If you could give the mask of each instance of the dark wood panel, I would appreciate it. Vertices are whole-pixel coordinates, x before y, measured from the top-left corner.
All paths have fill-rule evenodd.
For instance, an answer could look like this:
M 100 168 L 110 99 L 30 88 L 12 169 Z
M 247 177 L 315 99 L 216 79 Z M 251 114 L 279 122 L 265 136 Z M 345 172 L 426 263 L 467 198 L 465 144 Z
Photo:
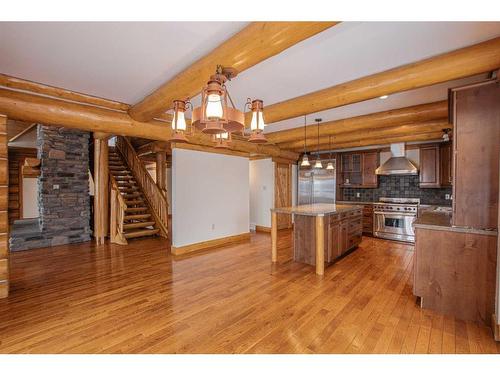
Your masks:
M 447 187 L 452 186 L 452 142 L 447 142 L 440 145 L 440 187 Z
M 375 172 L 379 165 L 379 152 L 364 152 L 363 155 L 362 180 L 363 187 L 372 187 L 376 188 L 378 185 L 378 177 Z
M 445 314 L 449 314 L 461 319 L 479 321 L 486 325 L 490 325 L 492 315 L 494 311 L 496 271 L 496 236 L 492 236 L 445 231 L 439 231 L 416 228 L 416 240 L 414 270 L 415 275 L 414 294 L 422 298 L 422 306 Z
M 454 91 L 454 148 L 455 156 L 453 205 L 454 209 L 453 221 L 454 225 L 478 228 L 496 228 L 498 219 L 498 199 L 500 139 L 500 83 L 489 83 L 460 89 Z

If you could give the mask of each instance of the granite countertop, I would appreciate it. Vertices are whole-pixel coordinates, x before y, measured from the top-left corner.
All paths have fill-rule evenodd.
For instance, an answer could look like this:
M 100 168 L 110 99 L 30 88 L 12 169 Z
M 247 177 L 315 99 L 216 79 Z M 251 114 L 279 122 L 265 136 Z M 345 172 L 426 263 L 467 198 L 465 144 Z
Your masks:
M 276 208 L 272 208 L 271 211 L 278 213 L 293 214 L 307 216 L 325 216 L 325 215 L 338 213 L 347 212 L 359 209 L 359 206 L 355 205 L 335 204 L 317 203 L 318 204 L 313 204 Z
M 370 205 L 375 204 L 380 202 L 376 202 L 360 201 L 337 201 L 338 204 L 355 205 Z
M 497 235 L 497 231 L 493 231 L 470 228 L 464 227 L 460 227 L 452 226 L 451 221 L 451 212 L 446 212 L 432 211 L 426 210 L 421 212 L 419 217 L 415 220 L 413 224 L 414 228 L 449 231 L 467 233 L 481 234 L 495 236 Z

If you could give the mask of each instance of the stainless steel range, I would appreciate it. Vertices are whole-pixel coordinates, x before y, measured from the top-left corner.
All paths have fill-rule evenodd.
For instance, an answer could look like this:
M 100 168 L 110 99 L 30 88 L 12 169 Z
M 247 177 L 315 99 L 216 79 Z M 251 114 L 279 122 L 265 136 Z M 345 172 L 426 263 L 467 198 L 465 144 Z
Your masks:
M 380 198 L 378 203 L 374 203 L 374 236 L 389 239 L 414 243 L 415 239 L 414 231 L 412 225 L 417 216 L 420 198 Z

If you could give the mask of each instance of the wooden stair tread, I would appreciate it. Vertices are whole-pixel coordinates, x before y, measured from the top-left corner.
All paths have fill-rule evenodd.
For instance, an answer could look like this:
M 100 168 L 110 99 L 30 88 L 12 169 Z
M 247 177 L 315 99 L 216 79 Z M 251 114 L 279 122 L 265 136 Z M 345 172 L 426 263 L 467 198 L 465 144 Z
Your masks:
M 147 229 L 143 230 L 127 232 L 124 233 L 124 236 L 126 239 L 133 238 L 148 236 L 151 236 L 156 234 L 159 233 L 159 229 Z
M 122 197 L 124 197 L 126 199 L 134 198 L 137 197 L 141 197 L 142 195 L 142 193 L 141 193 L 137 191 L 138 192 L 130 193 L 123 193 L 121 192 Z
M 125 199 L 125 203 L 128 205 L 134 205 L 143 204 L 144 202 L 144 200 L 142 199 L 129 200 Z
M 139 228 L 144 228 L 149 226 L 153 226 L 155 225 L 155 221 L 144 221 L 142 222 L 138 222 L 123 224 L 124 231 L 125 230 Z
M 148 211 L 148 208 L 146 206 L 143 206 L 139 207 L 127 207 L 126 211 L 129 212 L 133 212 Z
M 130 215 L 126 215 L 124 216 L 124 220 L 131 220 L 146 219 L 152 216 L 151 215 L 150 213 L 149 213 L 145 213 L 147 214 L 140 214 Z

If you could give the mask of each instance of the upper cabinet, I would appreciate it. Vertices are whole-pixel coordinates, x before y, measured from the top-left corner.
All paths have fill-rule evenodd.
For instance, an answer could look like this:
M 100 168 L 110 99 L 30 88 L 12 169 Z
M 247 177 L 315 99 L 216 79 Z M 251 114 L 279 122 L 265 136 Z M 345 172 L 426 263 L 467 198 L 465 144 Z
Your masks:
M 377 188 L 377 177 L 375 171 L 379 164 L 379 153 L 376 151 L 372 151 L 368 152 L 341 153 L 341 171 L 340 175 L 341 179 L 340 184 L 343 187 L 372 188 Z
M 419 176 L 421 188 L 438 188 L 451 186 L 452 182 L 452 151 L 450 142 L 420 146 L 420 171 Z
M 453 198 L 453 225 L 485 229 L 497 228 L 498 217 L 500 133 L 500 83 L 494 80 L 451 90 L 451 117 L 453 121 L 453 151 L 454 155 Z

